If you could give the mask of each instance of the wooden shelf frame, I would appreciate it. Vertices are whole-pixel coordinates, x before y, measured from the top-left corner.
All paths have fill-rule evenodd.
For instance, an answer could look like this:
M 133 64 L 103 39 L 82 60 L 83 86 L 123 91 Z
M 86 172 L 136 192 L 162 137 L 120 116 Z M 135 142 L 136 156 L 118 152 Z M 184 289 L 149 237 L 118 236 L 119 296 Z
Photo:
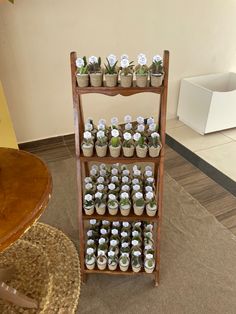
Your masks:
M 116 87 L 106 87 L 104 82 L 102 87 L 88 87 L 82 88 L 78 87 L 76 77 L 76 62 L 77 56 L 76 52 L 71 52 L 70 56 L 72 88 L 74 116 L 75 132 L 76 158 L 77 170 L 78 206 L 78 219 L 79 227 L 80 249 L 80 257 L 82 281 L 85 282 L 87 274 L 96 273 L 100 273 L 118 275 L 124 275 L 129 274 L 133 275 L 146 273 L 143 271 L 139 273 L 130 272 L 112 271 L 107 270 L 102 271 L 98 270 L 91 271 L 85 268 L 84 258 L 85 248 L 85 229 L 84 222 L 93 218 L 99 219 L 127 221 L 127 220 L 150 221 L 154 221 L 156 235 L 155 248 L 156 269 L 153 273 L 155 280 L 155 285 L 159 285 L 160 269 L 160 250 L 161 226 L 163 211 L 163 200 L 164 160 L 164 152 L 165 142 L 166 122 L 167 100 L 168 87 L 169 65 L 169 51 L 165 50 L 163 56 L 164 79 L 162 84 L 159 88 L 151 87 L 149 81 L 147 87 L 143 88 L 136 87 L 135 80 L 131 88 L 124 88 L 119 85 Z M 84 128 L 84 118 L 82 102 L 82 95 L 93 93 L 97 93 L 109 96 L 117 96 L 115 95 L 129 96 L 140 93 L 145 93 L 148 92 L 155 93 L 159 96 L 159 131 L 162 144 L 162 149 L 158 158 L 140 158 L 136 157 L 128 158 L 121 156 L 117 158 L 113 158 L 109 156 L 102 158 L 96 156 L 86 157 L 81 153 L 81 145 Z M 154 217 L 149 217 L 145 215 L 133 217 L 132 213 L 128 218 L 120 215 L 112 216 L 108 214 L 101 216 L 95 214 L 87 217 L 83 212 L 83 180 L 84 176 L 88 175 L 88 163 L 92 161 L 94 162 L 111 163 L 117 162 L 130 164 L 139 162 L 154 163 L 154 172 L 156 183 L 156 194 L 158 202 L 158 216 Z

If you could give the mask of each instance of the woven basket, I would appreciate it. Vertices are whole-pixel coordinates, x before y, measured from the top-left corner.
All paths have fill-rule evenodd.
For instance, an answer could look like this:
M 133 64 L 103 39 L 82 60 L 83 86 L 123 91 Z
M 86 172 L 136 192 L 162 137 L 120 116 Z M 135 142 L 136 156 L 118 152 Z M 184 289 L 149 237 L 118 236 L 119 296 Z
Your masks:
M 88 87 L 89 85 L 89 75 L 87 74 L 78 74 L 76 75 L 77 79 L 77 82 L 79 87 Z
M 143 148 L 142 148 L 138 146 L 136 146 L 136 153 L 139 158 L 145 158 L 147 154 L 147 146 L 146 146 Z
M 131 75 L 126 75 L 128 76 L 122 75 L 121 75 L 120 79 L 121 87 L 123 87 L 128 88 L 132 86 L 132 84 L 133 76 Z
M 96 152 L 98 157 L 105 157 L 107 153 L 107 145 L 102 146 L 96 145 L 95 148 L 96 148 Z
M 150 147 L 149 148 L 149 156 L 154 158 L 159 156 L 160 150 L 161 150 L 161 146 L 156 147 L 152 146 Z
M 91 86 L 96 87 L 101 87 L 102 85 L 103 74 L 101 73 L 91 73 L 90 76 L 90 80 Z
M 107 74 L 105 75 L 106 85 L 108 87 L 113 87 L 117 86 L 118 80 L 118 75 L 116 74 Z
M 123 155 L 126 157 L 132 157 L 134 154 L 134 146 L 130 146 L 132 147 L 122 147 L 123 151 Z
M 148 75 L 146 74 L 144 75 L 136 74 L 136 83 L 137 87 L 141 87 L 142 88 L 147 86 Z
M 159 75 L 151 74 L 151 86 L 156 87 L 158 87 L 162 85 L 163 78 L 163 74 L 161 75 L 157 74 Z
M 121 146 L 116 147 L 112 147 L 110 144 L 109 149 L 110 153 L 111 157 L 112 157 L 116 158 L 120 156 L 120 154 Z

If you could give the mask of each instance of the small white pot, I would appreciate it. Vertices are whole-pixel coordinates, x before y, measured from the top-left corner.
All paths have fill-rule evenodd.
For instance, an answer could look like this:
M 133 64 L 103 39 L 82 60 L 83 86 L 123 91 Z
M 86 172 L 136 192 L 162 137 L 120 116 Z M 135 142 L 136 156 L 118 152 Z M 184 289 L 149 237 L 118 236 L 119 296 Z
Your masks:
M 152 217 L 156 215 L 157 209 L 157 207 L 154 208 L 150 207 L 150 204 L 148 204 L 147 203 L 146 208 L 147 215 Z
M 132 157 L 134 154 L 134 146 L 130 146 L 132 147 L 122 147 L 123 149 L 123 155 L 126 157 Z
M 152 273 L 153 272 L 155 268 L 155 264 L 152 266 L 154 267 L 150 267 L 147 265 L 147 261 L 145 261 L 145 265 L 144 266 L 145 272 L 150 273 Z
M 96 205 L 96 210 L 97 214 L 102 215 L 104 215 L 106 210 L 106 206 L 103 202 L 100 206 Z
M 150 146 L 149 149 L 149 156 L 154 158 L 159 156 L 160 150 L 161 150 L 161 146 L 156 147 L 152 146 Z
M 103 261 L 102 263 L 98 261 L 100 260 L 97 258 L 97 266 L 99 270 L 104 270 L 106 268 L 107 264 L 107 258 L 104 259 L 104 263 Z
M 130 212 L 130 206 L 124 207 L 121 206 L 120 209 L 121 215 L 124 216 L 128 216 Z
M 93 258 L 90 263 L 86 262 L 86 265 L 87 269 L 92 270 L 95 268 L 95 258 Z
M 147 154 L 147 146 L 146 146 L 143 148 L 139 146 L 136 146 L 136 153 L 139 158 L 145 158 Z
M 94 212 L 94 205 L 90 207 L 85 208 L 87 207 L 84 207 L 85 214 L 88 215 L 92 215 Z
M 95 146 L 96 152 L 98 157 L 105 157 L 107 153 L 107 145 L 101 146 L 97 145 Z
M 117 268 L 118 263 L 110 264 L 108 262 L 108 266 L 109 270 L 116 270 Z
M 121 87 L 123 87 L 128 88 L 132 86 L 133 79 L 133 75 L 129 74 L 130 75 L 122 75 L 122 73 L 120 77 L 120 81 Z
M 133 206 L 135 215 L 139 215 L 138 216 L 142 215 L 144 210 L 144 205 L 143 207 L 137 206 L 134 204 Z
M 151 74 L 151 86 L 156 87 L 158 87 L 162 85 L 163 78 L 163 74 Z
M 88 87 L 89 83 L 89 75 L 87 74 L 78 74 L 76 75 L 78 86 L 82 88 L 84 87 Z
M 117 147 L 112 147 L 110 144 L 109 149 L 111 157 L 116 158 L 120 156 L 121 147 L 120 145 Z
M 118 206 L 116 207 L 108 207 L 108 211 L 110 215 L 116 215 L 118 212 Z
M 88 145 L 82 144 L 82 148 L 83 154 L 85 157 L 91 157 L 93 154 L 93 146 L 92 144 Z
M 137 266 L 139 267 L 135 266 L 132 265 L 132 270 L 137 273 L 138 272 L 141 270 L 141 265 Z
M 113 87 L 117 86 L 118 80 L 118 74 L 105 74 L 106 86 L 109 87 Z
M 128 270 L 129 266 L 129 263 L 126 264 L 128 265 L 124 265 L 120 263 L 119 262 L 119 266 L 120 270 L 124 272 Z
M 91 86 L 95 87 L 99 87 L 102 86 L 103 74 L 101 73 L 91 73 L 90 76 L 90 80 Z

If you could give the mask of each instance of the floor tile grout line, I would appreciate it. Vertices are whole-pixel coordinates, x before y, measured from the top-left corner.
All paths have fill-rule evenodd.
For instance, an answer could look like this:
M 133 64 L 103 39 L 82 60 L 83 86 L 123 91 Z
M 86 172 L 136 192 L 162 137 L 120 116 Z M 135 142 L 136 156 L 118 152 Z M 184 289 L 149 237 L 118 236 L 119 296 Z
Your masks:
M 218 147 L 229 144 L 235 141 L 233 140 L 230 141 L 226 143 L 218 144 L 219 145 L 209 146 L 209 147 L 205 149 L 201 149 L 194 151 L 192 149 L 193 152 L 197 154 L 199 152 L 205 151 L 210 149 Z M 183 145 L 186 147 L 188 146 L 185 146 L 185 145 L 181 143 Z M 188 149 L 190 149 L 189 147 Z

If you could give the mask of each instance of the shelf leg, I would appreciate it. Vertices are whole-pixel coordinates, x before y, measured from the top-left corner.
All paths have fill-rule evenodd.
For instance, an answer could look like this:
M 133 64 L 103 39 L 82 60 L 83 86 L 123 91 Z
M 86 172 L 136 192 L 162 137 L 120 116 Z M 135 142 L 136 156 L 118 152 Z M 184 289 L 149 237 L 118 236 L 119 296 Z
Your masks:
M 158 287 L 159 285 L 159 270 L 155 273 L 155 277 L 154 282 L 155 287 Z

